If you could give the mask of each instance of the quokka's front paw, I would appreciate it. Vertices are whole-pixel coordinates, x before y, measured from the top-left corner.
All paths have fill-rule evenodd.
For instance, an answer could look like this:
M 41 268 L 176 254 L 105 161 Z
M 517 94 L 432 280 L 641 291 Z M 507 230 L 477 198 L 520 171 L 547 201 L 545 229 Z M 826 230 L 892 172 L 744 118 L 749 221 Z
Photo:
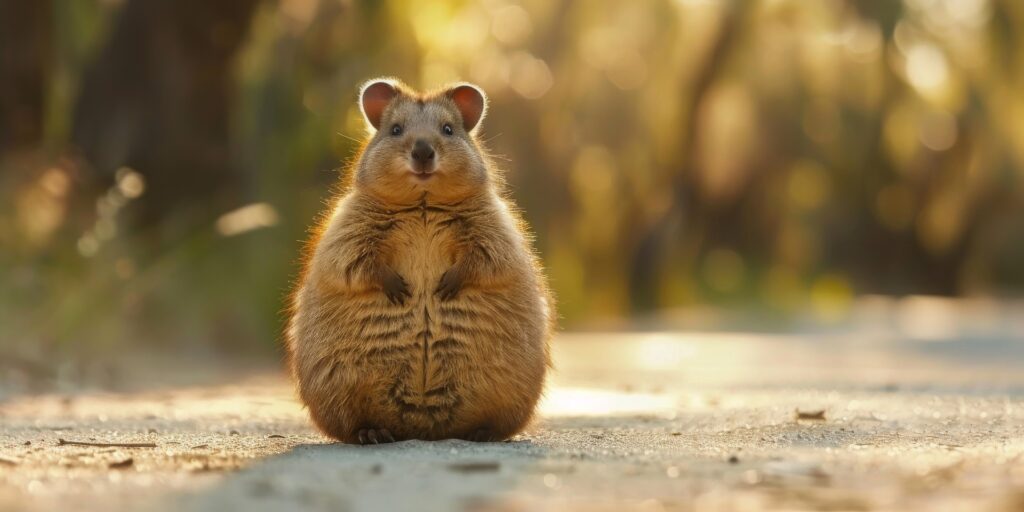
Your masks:
M 369 428 L 367 429 L 360 429 L 357 434 L 358 440 L 360 445 L 376 444 L 393 443 L 397 441 L 387 429 L 377 429 Z
M 441 277 L 435 293 L 440 299 L 445 301 L 453 299 L 459 292 L 462 288 L 464 283 L 464 277 L 462 272 L 456 267 L 452 267 L 445 272 Z
M 407 284 L 403 277 L 393 270 L 388 269 L 384 274 L 381 280 L 382 291 L 391 303 L 397 305 L 404 305 L 406 298 L 411 297 L 411 293 Z

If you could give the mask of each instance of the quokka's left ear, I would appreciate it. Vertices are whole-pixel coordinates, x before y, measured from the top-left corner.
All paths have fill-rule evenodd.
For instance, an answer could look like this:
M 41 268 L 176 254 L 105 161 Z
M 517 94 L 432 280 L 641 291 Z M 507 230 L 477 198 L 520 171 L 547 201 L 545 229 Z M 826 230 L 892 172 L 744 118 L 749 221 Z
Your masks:
M 479 124 L 485 115 L 487 104 L 486 96 L 482 90 L 471 84 L 464 83 L 453 86 L 445 93 L 452 101 L 462 116 L 464 129 L 468 132 L 474 130 Z

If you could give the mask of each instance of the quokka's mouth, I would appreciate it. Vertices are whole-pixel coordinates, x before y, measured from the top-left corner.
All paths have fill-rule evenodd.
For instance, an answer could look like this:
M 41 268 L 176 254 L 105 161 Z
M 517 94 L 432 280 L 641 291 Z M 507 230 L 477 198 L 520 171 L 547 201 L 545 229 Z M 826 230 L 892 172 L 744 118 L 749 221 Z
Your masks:
M 428 180 L 437 174 L 437 165 L 420 165 L 414 162 L 409 167 L 409 171 L 417 180 L 424 181 Z
M 414 178 L 420 181 L 428 181 L 434 176 L 435 172 L 431 171 L 429 172 L 425 172 L 411 171 Z

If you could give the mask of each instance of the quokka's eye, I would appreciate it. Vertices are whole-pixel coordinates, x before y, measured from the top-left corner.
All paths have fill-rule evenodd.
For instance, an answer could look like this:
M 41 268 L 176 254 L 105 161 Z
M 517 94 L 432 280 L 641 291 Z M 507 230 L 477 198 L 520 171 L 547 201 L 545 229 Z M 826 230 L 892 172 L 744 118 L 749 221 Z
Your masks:
M 391 128 L 391 135 L 396 136 L 401 135 L 403 131 L 402 127 L 398 124 L 394 124 Z
M 451 125 L 447 123 L 443 125 L 442 130 L 445 135 L 450 136 L 454 134 L 453 129 Z

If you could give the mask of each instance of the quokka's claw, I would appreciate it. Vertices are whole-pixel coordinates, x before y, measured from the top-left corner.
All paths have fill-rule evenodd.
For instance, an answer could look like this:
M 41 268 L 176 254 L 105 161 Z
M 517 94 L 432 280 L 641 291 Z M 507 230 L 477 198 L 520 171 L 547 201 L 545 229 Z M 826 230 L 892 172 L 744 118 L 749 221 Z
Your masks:
M 454 268 L 448 270 L 443 274 L 435 291 L 435 293 L 440 299 L 445 301 L 453 299 L 458 294 L 461 289 L 463 284 L 463 280 L 460 274 Z
M 382 279 L 381 287 L 385 295 L 392 304 L 397 305 L 404 305 L 406 299 L 412 295 L 404 278 L 396 272 L 392 271 Z

